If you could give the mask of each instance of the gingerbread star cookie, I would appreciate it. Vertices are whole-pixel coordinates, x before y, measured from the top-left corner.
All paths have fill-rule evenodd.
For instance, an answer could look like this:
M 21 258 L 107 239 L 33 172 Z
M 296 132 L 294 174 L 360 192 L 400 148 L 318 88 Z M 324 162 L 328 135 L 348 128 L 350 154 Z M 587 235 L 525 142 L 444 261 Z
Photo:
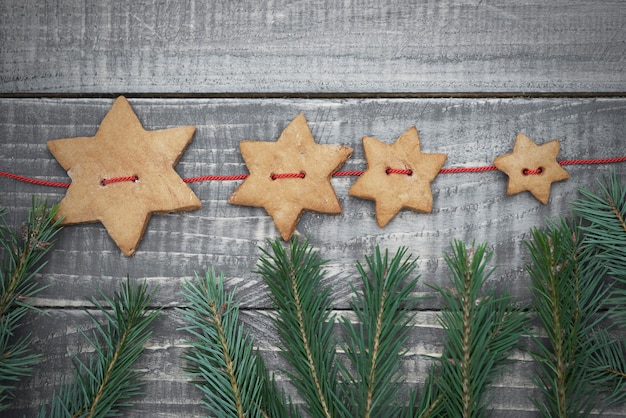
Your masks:
M 186 211 L 200 208 L 201 202 L 173 169 L 192 138 L 196 128 L 188 126 L 146 132 L 125 97 L 119 97 L 104 118 L 95 136 L 60 139 L 46 142 L 50 151 L 71 177 L 72 182 L 60 204 L 58 217 L 63 217 L 63 225 L 97 222 L 101 222 L 124 254 L 131 257 L 136 250 L 152 213 L 161 213 Z
M 285 128 L 276 142 L 250 141 L 242 141 L 240 145 L 241 153 L 250 174 L 228 199 L 230 204 L 259 207 L 263 207 L 272 218 L 283 239 L 287 241 L 292 237 L 300 217 L 304 210 L 328 214 L 340 214 L 342 209 L 330 181 L 331 175 L 351 156 L 352 148 L 338 145 L 322 145 L 315 142 L 304 115 L 300 114 Z
M 367 164 L 367 168 L 363 174 L 352 186 L 349 190 L 349 194 L 357 197 L 376 201 L 376 217 L 378 225 L 382 228 L 404 207 L 415 211 L 427 213 L 431 212 L 433 200 L 430 184 L 437 175 L 447 158 L 447 154 L 426 154 L 421 152 L 418 134 L 416 127 L 411 127 L 398 138 L 394 144 L 388 144 L 367 136 L 362 138 Z
M 560 147 L 560 143 L 557 139 L 538 146 L 525 135 L 520 133 L 516 138 L 513 152 L 497 157 L 494 161 L 494 165 L 501 171 L 507 174 L 509 178 L 507 194 L 511 195 L 526 191 L 530 191 L 534 197 L 544 204 L 548 203 L 552 183 L 568 179 L 569 175 L 556 160 Z

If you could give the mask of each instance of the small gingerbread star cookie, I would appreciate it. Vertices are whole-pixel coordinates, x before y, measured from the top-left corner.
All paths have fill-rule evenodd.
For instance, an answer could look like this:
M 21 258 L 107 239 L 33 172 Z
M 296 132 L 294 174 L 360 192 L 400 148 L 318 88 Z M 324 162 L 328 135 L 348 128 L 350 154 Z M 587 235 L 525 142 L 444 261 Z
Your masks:
M 507 194 L 511 195 L 526 191 L 530 191 L 534 197 L 544 204 L 548 203 L 552 183 L 568 179 L 569 175 L 556 160 L 560 147 L 560 143 L 557 139 L 538 146 L 525 135 L 520 133 L 516 138 L 513 153 L 499 156 L 494 160 L 494 165 L 501 171 L 507 174 L 509 178 Z
M 427 213 L 432 211 L 433 198 L 430 184 L 437 175 L 447 158 L 447 154 L 426 154 L 421 152 L 418 134 L 416 127 L 411 127 L 397 139 L 395 143 L 390 145 L 370 137 L 362 137 L 367 163 L 367 169 L 349 190 L 349 194 L 357 197 L 376 201 L 376 217 L 378 225 L 382 228 L 404 207 L 415 211 Z
M 338 145 L 323 145 L 315 143 L 304 115 L 300 114 L 285 128 L 276 142 L 250 141 L 242 141 L 240 145 L 241 153 L 250 174 L 228 199 L 230 204 L 259 207 L 263 207 L 272 218 L 283 239 L 288 240 L 292 237 L 300 217 L 304 210 L 330 214 L 340 214 L 342 209 L 330 181 L 331 175 L 351 156 L 352 148 Z
M 132 256 L 136 250 L 152 213 L 161 213 L 187 211 L 200 208 L 201 202 L 173 169 L 192 138 L 196 128 L 190 126 L 151 131 L 145 131 L 125 97 L 119 97 L 106 115 L 94 137 L 78 137 L 54 140 L 46 142 L 50 151 L 71 177 L 72 182 L 60 204 L 58 214 L 64 225 L 83 223 L 100 222 L 125 255 Z

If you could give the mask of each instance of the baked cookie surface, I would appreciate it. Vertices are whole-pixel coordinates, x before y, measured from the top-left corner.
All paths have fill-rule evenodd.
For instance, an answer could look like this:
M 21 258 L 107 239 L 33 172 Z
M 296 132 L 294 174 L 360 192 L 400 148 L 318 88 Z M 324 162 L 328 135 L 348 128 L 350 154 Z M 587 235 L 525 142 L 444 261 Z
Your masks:
M 330 182 L 331 175 L 352 155 L 352 148 L 338 145 L 322 145 L 315 142 L 304 115 L 300 114 L 290 122 L 276 142 L 254 141 L 242 141 L 240 145 L 241 153 L 250 174 L 228 199 L 231 204 L 264 208 L 272 218 L 276 227 L 285 241 L 292 237 L 302 213 L 306 210 L 326 214 L 339 214 L 342 210 L 340 203 Z
M 201 207 L 200 201 L 173 168 L 192 139 L 196 127 L 189 126 L 150 131 L 145 130 L 125 97 L 118 97 L 104 118 L 95 136 L 59 139 L 46 142 L 48 148 L 73 181 L 59 205 L 58 217 L 63 217 L 62 225 L 101 222 L 123 253 L 129 256 L 134 254 L 145 230 L 152 213 L 164 213 L 194 210 Z

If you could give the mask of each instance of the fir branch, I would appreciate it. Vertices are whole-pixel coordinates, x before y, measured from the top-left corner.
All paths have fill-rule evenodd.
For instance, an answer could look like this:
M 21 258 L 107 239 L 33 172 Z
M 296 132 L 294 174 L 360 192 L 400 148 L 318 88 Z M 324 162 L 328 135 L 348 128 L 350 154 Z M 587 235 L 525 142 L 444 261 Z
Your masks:
M 425 381 L 421 395 L 418 400 L 417 388 L 410 389 L 409 398 L 409 403 L 405 414 L 401 415 L 407 418 L 428 418 L 441 416 L 443 413 L 443 406 L 444 394 L 438 390 L 436 383 L 438 377 L 435 375 L 437 368 L 435 363 L 430 369 L 427 377 Z
M 589 363 L 593 357 L 604 348 L 592 343 L 594 330 L 607 315 L 607 311 L 602 311 L 603 303 L 607 296 L 607 290 L 602 287 L 602 278 L 606 270 L 598 259 L 586 256 L 581 247 L 579 230 L 563 219 L 548 222 L 545 230 L 532 229 L 532 240 L 526 243 L 530 250 L 532 263 L 526 267 L 531 277 L 533 293 L 533 309 L 547 334 L 547 344 L 536 339 L 537 351 L 532 354 L 539 367 L 534 382 L 545 398 L 545 402 L 533 401 L 543 415 L 553 417 L 588 416 L 595 405 L 598 395 L 598 386 L 591 383 L 592 375 Z
M 618 179 L 615 170 L 607 177 L 598 182 L 598 192 L 581 189 L 582 198 L 573 203 L 574 211 L 585 223 L 580 228 L 584 232 L 582 246 L 584 250 L 582 255 L 588 260 L 599 260 L 606 268 L 611 277 L 615 282 L 607 301 L 611 316 L 621 327 L 626 327 L 626 247 L 626 185 Z M 607 405 L 626 400 L 626 376 L 623 372 L 626 368 L 626 360 L 624 356 L 626 340 L 619 341 L 604 331 L 597 331 L 598 347 L 605 347 L 595 351 L 593 358 L 595 369 L 594 381 L 608 389 Z
M 13 338 L 22 317 L 30 310 L 37 309 L 28 303 L 28 299 L 33 297 L 45 288 L 33 281 L 35 276 L 46 263 L 40 261 L 52 247 L 54 237 L 59 230 L 59 221 L 53 221 L 58 209 L 55 205 L 48 209 L 46 203 L 33 198 L 26 222 L 23 223 L 20 233 L 13 231 L 4 221 L 0 226 L 0 252 L 4 261 L 0 273 L 0 410 L 6 409 L 13 398 L 12 389 L 20 378 L 31 374 L 33 365 L 39 361 L 40 356 L 30 354 L 30 339 L 28 335 L 18 339 Z M 0 217 L 4 217 L 6 210 L 0 208 Z
M 271 299 L 278 312 L 275 322 L 283 348 L 282 354 L 294 370 L 287 372 L 298 391 L 307 404 L 307 412 L 314 417 L 331 417 L 350 416 L 349 412 L 338 395 L 338 368 L 335 364 L 335 354 L 336 344 L 333 333 L 335 318 L 331 313 L 332 301 L 331 288 L 322 286 L 321 281 L 324 275 L 322 268 L 323 262 L 307 242 L 300 243 L 295 239 L 291 241 L 288 254 L 278 240 L 271 242 L 271 253 L 263 249 L 264 256 L 259 259 L 258 270 L 271 291 Z
M 264 383 L 262 389 L 262 408 L 264 418 L 300 418 L 301 414 L 292 401 L 291 398 L 287 398 L 283 390 L 279 389 L 277 385 L 273 374 L 269 372 L 262 357 L 257 354 L 257 365 L 259 375 L 263 377 Z
M 184 285 L 183 296 L 189 301 L 186 309 L 181 311 L 184 319 L 191 325 L 182 328 L 196 338 L 188 343 L 193 347 L 185 352 L 184 358 L 187 362 L 186 371 L 192 376 L 194 385 L 204 393 L 204 407 L 218 416 L 231 417 L 264 417 L 293 416 L 287 410 L 284 397 L 278 390 L 273 379 L 271 379 L 261 356 L 255 353 L 252 339 L 239 322 L 239 305 L 233 302 L 234 292 L 225 292 L 223 275 L 216 278 L 214 270 L 208 270 L 203 279 L 197 276 L 195 282 L 188 281 Z
M 588 343 L 592 346 L 592 353 L 589 366 L 592 371 L 590 378 L 592 384 L 599 387 L 604 388 L 608 395 L 604 400 L 606 406 L 623 403 L 626 399 L 626 342 L 615 338 L 605 329 L 598 329 Z
M 598 194 L 585 189 L 579 189 L 583 197 L 574 202 L 573 206 L 575 214 L 586 222 L 581 228 L 584 233 L 584 246 L 591 247 L 595 257 L 601 258 L 607 267 L 610 274 L 622 285 L 626 285 L 626 184 L 621 183 L 614 170 L 609 177 L 603 177 L 602 181 L 598 181 Z M 625 298 L 623 301 L 617 303 L 626 302 Z
M 115 292 L 113 299 L 100 292 L 107 306 L 95 299 L 91 301 L 105 319 L 104 325 L 91 313 L 87 312 L 96 326 L 91 337 L 83 331 L 80 332 L 96 353 L 95 359 L 92 355 L 87 364 L 74 355 L 74 381 L 64 386 L 53 398 L 49 413 L 51 417 L 81 417 L 89 418 L 119 416 L 118 408 L 131 405 L 127 400 L 141 393 L 140 389 L 143 383 L 139 381 L 139 374 L 131 368 L 143 352 L 144 346 L 151 334 L 150 324 L 160 315 L 160 310 L 149 310 L 149 304 L 156 292 L 148 293 L 146 283 L 138 284 L 127 278 L 119 292 Z M 39 417 L 47 416 L 46 408 L 42 407 Z
M 497 297 L 494 288 L 484 289 L 485 283 L 493 270 L 486 271 L 486 266 L 494 253 L 486 253 L 486 245 L 481 245 L 468 251 L 462 242 L 456 240 L 452 247 L 452 254 L 446 254 L 445 259 L 451 273 L 452 288 L 432 287 L 442 295 L 445 307 L 441 314 L 440 321 L 446 332 L 446 340 L 443 353 L 436 366 L 437 384 L 435 401 L 440 396 L 444 412 L 447 416 L 464 417 L 484 417 L 488 404 L 484 397 L 488 387 L 508 363 L 509 352 L 516 346 L 525 331 L 528 316 L 521 310 L 513 307 L 513 300 L 507 293 Z
M 400 387 L 401 377 L 399 373 L 402 356 L 406 351 L 404 347 L 408 338 L 409 322 L 414 315 L 411 311 L 415 306 L 418 299 L 412 296 L 418 281 L 418 277 L 408 280 L 408 277 L 415 268 L 416 262 L 410 256 L 405 259 L 406 248 L 401 248 L 390 261 L 387 250 L 383 257 L 378 246 L 373 257 L 366 257 L 369 275 L 359 262 L 357 268 L 360 274 L 363 286 L 363 295 L 358 294 L 353 286 L 355 295 L 350 306 L 360 322 L 356 328 L 347 318 L 343 319 L 342 324 L 346 335 L 344 345 L 346 355 L 356 376 L 343 369 L 344 378 L 352 392 L 350 397 L 354 406 L 353 416 L 397 416 L 399 412 Z

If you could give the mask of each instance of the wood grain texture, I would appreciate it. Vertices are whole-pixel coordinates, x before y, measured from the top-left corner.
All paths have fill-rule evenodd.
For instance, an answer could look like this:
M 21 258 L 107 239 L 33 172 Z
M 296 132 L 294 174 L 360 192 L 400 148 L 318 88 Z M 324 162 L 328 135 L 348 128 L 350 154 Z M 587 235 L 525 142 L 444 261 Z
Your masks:
M 581 100 L 577 99 L 507 100 L 418 99 L 404 100 L 135 100 L 130 101 L 146 130 L 183 125 L 196 125 L 196 135 L 176 167 L 181 177 L 248 173 L 237 146 L 241 140 L 275 141 L 289 121 L 298 113 L 304 112 L 317 143 L 349 145 L 355 152 L 340 170 L 364 170 L 366 165 L 360 139 L 364 134 L 391 143 L 412 124 L 418 127 L 423 151 L 449 154 L 444 168 L 491 165 L 495 156 L 510 152 L 517 132 L 523 132 L 538 143 L 561 139 L 560 160 L 625 156 L 623 141 L 625 99 Z M 295 233 L 309 239 L 327 260 L 328 282 L 335 287 L 336 308 L 348 308 L 350 282 L 356 274 L 355 263 L 371 252 L 377 244 L 392 251 L 403 245 L 419 260 L 419 271 L 425 283 L 442 284 L 447 275 L 442 256 L 453 240 L 487 242 L 495 252 L 493 264 L 498 267 L 492 282 L 528 303 L 528 278 L 523 268 L 529 257 L 523 241 L 529 237 L 529 228 L 543 226 L 547 217 L 568 216 L 579 187 L 593 188 L 598 177 L 614 168 L 621 175 L 626 174 L 626 163 L 611 166 L 566 166 L 572 179 L 553 184 L 550 204 L 544 206 L 527 193 L 506 197 L 507 176 L 500 172 L 441 174 L 432 182 L 434 205 L 431 215 L 402 210 L 383 230 L 376 225 L 374 202 L 353 197 L 346 193 L 356 178 L 344 177 L 331 179 L 343 208 L 343 214 L 335 216 L 305 212 Z M 99 223 L 65 227 L 41 279 L 52 286 L 41 295 L 41 306 L 79 306 L 98 284 L 108 291 L 127 275 L 146 279 L 161 287 L 159 303 L 166 306 L 179 304 L 178 290 L 181 279 L 213 267 L 237 286 L 246 308 L 268 308 L 269 301 L 260 278 L 253 272 L 260 252 L 258 247 L 279 236 L 271 219 L 263 209 L 231 205 L 226 200 L 241 181 L 191 183 L 204 207 L 189 213 L 153 216 L 135 257 L 124 257 Z M 56 181 L 70 180 L 46 148 L 45 140 L 94 134 L 111 104 L 111 100 L 44 100 L 0 99 L 0 159 L 4 171 Z M 1 178 L 1 204 L 9 210 L 9 221 L 15 225 L 24 217 L 33 194 L 41 195 L 53 204 L 63 198 L 65 190 L 27 184 Z M 424 283 L 418 290 L 428 295 L 432 292 Z M 436 308 L 439 302 L 433 299 L 430 307 Z
M 468 0 L 416 2 L 409 0 L 391 2 L 315 0 L 305 2 L 240 0 L 224 2 L 209 2 L 194 0 L 153 2 L 142 0 L 120 2 L 93 0 L 60 1 L 6 0 L 0 3 L 0 93 L 179 93 L 285 93 L 458 92 L 626 92 L 624 60 L 626 53 L 626 9 L 620 0 L 598 0 L 591 2 L 524 0 L 513 2 Z
M 71 353 L 89 351 L 77 328 L 90 329 L 89 317 L 82 311 L 100 287 L 110 295 L 127 275 L 146 280 L 150 286 L 160 286 L 154 305 L 166 308 L 137 368 L 143 373 L 146 393 L 123 416 L 188 417 L 205 416 L 199 392 L 190 385 L 182 370 L 184 363 L 180 358 L 186 347 L 180 314 L 173 309 L 182 305 L 181 282 L 212 267 L 226 275 L 228 289 L 236 286 L 244 320 L 271 369 L 277 370 L 285 366 L 277 351 L 277 336 L 267 315 L 272 313 L 266 287 L 254 272 L 261 246 L 279 236 L 270 217 L 261 209 L 229 205 L 226 200 L 240 182 L 213 182 L 190 184 L 204 205 L 198 212 L 153 216 L 135 257 L 124 257 L 99 224 L 64 227 L 57 243 L 38 281 L 49 286 L 34 302 L 50 315 L 29 315 L 22 332 L 35 336 L 35 350 L 45 355 L 34 376 L 21 383 L 17 403 L 5 416 L 12 417 L 32 416 L 69 372 Z M 146 130 L 194 124 L 196 135 L 175 169 L 184 177 L 248 172 L 239 152 L 240 140 L 275 141 L 292 117 L 304 113 L 317 143 L 351 145 L 355 152 L 341 170 L 363 170 L 366 166 L 360 137 L 367 135 L 391 143 L 412 124 L 418 128 L 423 151 L 449 154 L 444 168 L 491 165 L 497 155 L 511 152 L 516 133 L 523 132 L 538 143 L 561 139 L 559 159 L 600 158 L 625 155 L 624 141 L 626 99 L 360 99 L 341 100 L 177 99 L 134 99 L 130 102 Z M 506 176 L 499 172 L 439 175 L 433 183 L 434 209 L 431 215 L 402 210 L 383 230 L 376 225 L 373 203 L 347 195 L 355 177 L 334 178 L 332 182 L 344 210 L 339 216 L 304 213 L 296 233 L 309 238 L 324 259 L 329 259 L 325 283 L 332 286 L 337 313 L 349 316 L 350 283 L 358 281 L 355 263 L 371 253 L 377 244 L 392 251 L 403 245 L 418 258 L 419 294 L 433 294 L 426 282 L 445 286 L 448 278 L 443 256 L 451 240 L 487 242 L 495 253 L 492 265 L 497 267 L 490 283 L 515 295 L 521 305 L 530 302 L 529 279 L 523 268 L 530 258 L 523 242 L 530 228 L 543 226 L 547 217 L 569 214 L 569 205 L 578 195 L 578 187 L 594 188 L 596 178 L 614 168 L 621 177 L 626 176 L 626 164 L 566 167 L 572 178 L 553 185 L 550 204 L 544 206 L 527 193 L 506 197 Z M 46 140 L 94 134 L 113 101 L 102 99 L 0 99 L 0 170 L 55 181 L 70 180 L 46 148 Z M 403 365 L 409 384 L 422 385 L 430 362 L 424 355 L 440 353 L 443 333 L 436 319 L 441 301 L 435 298 L 421 302 L 411 334 L 411 347 Z M 537 417 L 529 398 L 537 396 L 528 377 L 533 365 L 527 353 L 515 352 L 515 362 L 492 390 L 494 417 Z M 0 205 L 8 209 L 7 222 L 19 226 L 35 193 L 56 204 L 66 191 L 0 178 Z M 626 416 L 626 409 L 608 411 L 603 417 Z M 278 379 L 293 394 L 282 372 Z
M 522 132 L 538 143 L 561 139 L 559 160 L 625 156 L 626 106 L 626 9 L 622 0 L 421 1 L 248 0 L 200 1 L 5 0 L 0 2 L 0 170 L 55 181 L 70 180 L 46 148 L 46 140 L 94 135 L 113 100 L 97 98 L 124 93 L 148 98 L 130 100 L 146 130 L 194 124 L 197 134 L 175 169 L 184 177 L 248 173 L 238 148 L 241 140 L 273 141 L 298 113 L 305 114 L 317 143 L 349 145 L 355 152 L 341 170 L 362 170 L 366 167 L 361 137 L 367 135 L 391 143 L 410 126 L 418 127 L 423 152 L 449 154 L 444 168 L 491 165 L 495 157 L 512 151 L 515 135 Z M 78 330 L 93 327 L 84 310 L 100 288 L 110 295 L 128 275 L 160 287 L 153 304 L 165 309 L 137 367 L 146 383 L 144 395 L 122 414 L 128 417 L 206 417 L 200 394 L 185 377 L 181 357 L 187 346 L 180 312 L 182 282 L 212 267 L 225 275 L 242 305 L 242 319 L 272 370 L 283 368 L 266 287 L 254 271 L 262 247 L 279 236 L 270 217 L 262 209 L 228 205 L 227 199 L 241 181 L 191 183 L 204 207 L 190 213 L 153 216 L 135 258 L 124 257 L 100 224 L 65 227 L 37 280 L 49 287 L 33 302 L 47 314 L 28 314 L 20 333 L 34 335 L 34 350 L 44 356 L 33 377 L 20 382 L 17 401 L 3 417 L 33 416 L 70 373 L 71 352 L 85 357 L 90 350 Z M 593 188 L 598 177 L 612 169 L 626 179 L 626 163 L 611 165 L 565 167 L 572 179 L 552 185 L 550 204 L 544 206 L 527 193 L 506 197 L 507 176 L 500 172 L 439 175 L 432 184 L 434 208 L 430 215 L 403 210 L 383 230 L 376 225 L 373 202 L 347 195 L 355 176 L 331 179 L 344 211 L 338 216 L 305 213 L 296 229 L 328 260 L 325 283 L 332 286 L 336 314 L 350 316 L 351 283 L 358 281 L 356 264 L 379 245 L 392 251 L 403 245 L 418 259 L 419 295 L 433 295 L 428 283 L 446 286 L 448 275 L 443 256 L 452 240 L 487 242 L 494 252 L 492 285 L 511 292 L 521 305 L 530 303 L 529 279 L 523 268 L 530 258 L 524 243 L 531 227 L 542 227 L 548 217 L 567 216 L 580 187 Z M 421 301 L 410 336 L 410 347 L 402 365 L 409 385 L 422 385 L 431 360 L 424 356 L 441 352 L 443 332 L 437 321 L 441 300 L 434 298 Z M 513 364 L 491 390 L 495 418 L 537 417 L 530 400 L 538 395 L 528 378 L 534 366 L 527 352 L 515 351 Z M 28 184 L 0 177 L 0 206 L 8 208 L 7 223 L 19 227 L 35 194 L 57 204 L 66 190 Z M 626 417 L 626 407 L 603 412 L 604 417 Z M 294 390 L 279 370 L 278 381 L 293 396 Z M 472 98 L 423 98 L 429 95 Z M 68 98 L 40 99 L 49 94 Z M 306 100 L 309 94 L 325 99 Z
M 207 416 L 207 412 L 202 406 L 202 397 L 200 391 L 194 388 L 183 370 L 185 363 L 181 358 L 188 346 L 190 336 L 179 329 L 186 325 L 179 312 L 169 309 L 155 321 L 155 331 L 145 347 L 145 351 L 135 367 L 145 384 L 143 388 L 144 395 L 135 398 L 133 407 L 122 409 L 124 417 L 196 417 Z M 85 312 L 78 310 L 54 309 L 41 314 L 30 314 L 24 322 L 24 327 L 33 335 L 35 352 L 45 356 L 32 377 L 23 381 L 16 392 L 18 397 L 11 410 L 2 416 L 8 418 L 28 416 L 35 416 L 42 404 L 46 404 L 65 378 L 71 378 L 72 361 L 71 356 L 75 353 L 84 359 L 93 353 L 80 333 L 80 329 L 90 334 L 93 325 Z M 513 361 L 500 378 L 495 381 L 488 394 L 493 397 L 491 404 L 493 416 L 498 418 L 537 417 L 536 412 L 530 400 L 539 396 L 530 379 L 534 364 L 527 351 L 531 346 L 530 338 L 524 338 L 521 343 L 521 351 L 514 351 L 511 356 Z M 413 328 L 409 334 L 408 351 L 403 359 L 401 371 L 407 377 L 403 386 L 422 388 L 432 360 L 426 356 L 440 355 L 443 345 L 443 331 L 439 325 L 436 312 L 422 311 L 417 313 L 411 324 Z M 278 351 L 276 332 L 267 311 L 245 310 L 240 313 L 240 320 L 252 334 L 259 351 L 270 370 L 276 371 L 276 380 L 289 396 L 300 402 L 295 391 L 282 370 L 284 363 Z M 626 416 L 626 409 L 614 408 L 603 412 L 602 416 L 606 418 Z M 338 316 L 351 314 L 343 311 L 334 313 Z

